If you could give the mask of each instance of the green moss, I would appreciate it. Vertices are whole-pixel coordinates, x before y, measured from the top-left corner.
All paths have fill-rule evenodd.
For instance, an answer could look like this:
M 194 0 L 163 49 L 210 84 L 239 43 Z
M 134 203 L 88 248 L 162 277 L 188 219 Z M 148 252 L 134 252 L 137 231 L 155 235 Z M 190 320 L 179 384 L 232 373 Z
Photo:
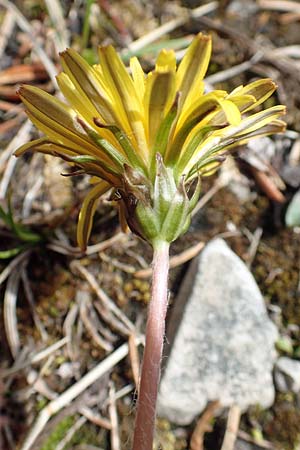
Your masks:
M 56 447 L 59 443 L 65 436 L 66 434 L 69 430 L 74 424 L 75 420 L 75 416 L 69 416 L 62 419 L 53 431 L 42 447 L 41 450 L 55 450 Z
M 103 439 L 106 437 L 106 433 L 99 433 L 99 429 L 91 424 L 87 423 L 75 432 L 72 438 L 65 447 L 65 450 L 69 450 L 80 444 L 88 445 L 92 445 L 99 446 L 101 443 L 101 435 Z M 77 416 L 69 416 L 61 420 L 41 448 L 41 450 L 55 450 L 56 447 L 66 435 L 70 429 L 75 423 L 77 419 Z M 105 445 L 102 441 L 102 445 L 106 446 Z

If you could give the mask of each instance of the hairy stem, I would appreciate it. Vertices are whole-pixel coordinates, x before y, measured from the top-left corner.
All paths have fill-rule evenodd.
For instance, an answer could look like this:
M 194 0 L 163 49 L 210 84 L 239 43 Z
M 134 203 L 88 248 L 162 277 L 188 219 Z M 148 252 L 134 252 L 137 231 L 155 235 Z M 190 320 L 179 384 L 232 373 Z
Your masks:
M 133 450 L 152 450 L 155 424 L 156 406 L 161 367 L 161 362 L 165 329 L 165 321 L 168 299 L 168 281 L 169 259 L 169 243 L 161 242 L 154 246 L 152 285 L 152 296 L 148 312 L 148 317 L 146 331 L 146 342 L 143 359 L 138 402 L 136 419 L 134 435 Z

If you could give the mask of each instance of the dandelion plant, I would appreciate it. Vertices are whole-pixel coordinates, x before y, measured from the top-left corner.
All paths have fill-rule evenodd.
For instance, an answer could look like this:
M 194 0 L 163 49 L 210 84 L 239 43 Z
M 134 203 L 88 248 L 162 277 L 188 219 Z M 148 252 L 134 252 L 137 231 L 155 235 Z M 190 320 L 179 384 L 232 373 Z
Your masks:
M 195 37 L 178 67 L 173 49 L 159 52 L 154 70 L 146 75 L 137 58 L 132 57 L 129 72 L 112 46 L 99 47 L 99 64 L 91 66 L 74 50 L 68 49 L 61 54 L 62 71 L 57 78 L 59 87 L 66 100 L 64 102 L 33 86 L 22 86 L 18 92 L 29 117 L 45 136 L 24 145 L 15 152 L 18 157 L 28 150 L 60 157 L 76 167 L 79 171 L 92 176 L 93 186 L 83 201 L 77 228 L 78 245 L 84 250 L 87 246 L 98 198 L 109 190 L 119 207 L 121 224 L 149 243 L 153 249 L 153 266 L 152 297 L 149 307 L 146 331 L 146 343 L 144 352 L 134 435 L 133 450 L 151 450 L 153 443 L 156 403 L 158 389 L 168 296 L 167 287 L 170 244 L 188 229 L 192 211 L 198 200 L 201 188 L 201 177 L 214 173 L 232 147 L 246 142 L 251 138 L 284 131 L 284 123 L 278 118 L 286 112 L 284 106 L 277 105 L 252 114 L 253 109 L 264 102 L 277 88 L 269 78 L 255 81 L 245 86 L 239 86 L 230 93 L 220 89 L 205 93 L 204 79 L 211 53 L 211 38 L 200 33 Z

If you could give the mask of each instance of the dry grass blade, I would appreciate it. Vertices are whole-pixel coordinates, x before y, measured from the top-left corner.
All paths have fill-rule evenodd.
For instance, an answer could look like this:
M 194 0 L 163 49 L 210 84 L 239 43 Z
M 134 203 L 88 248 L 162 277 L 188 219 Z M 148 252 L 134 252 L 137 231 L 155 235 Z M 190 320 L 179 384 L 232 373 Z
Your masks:
M 248 70 L 255 64 L 259 62 L 263 57 L 264 53 L 260 51 L 256 52 L 251 59 L 242 63 L 225 70 L 216 73 L 205 78 L 205 83 L 210 84 L 214 84 L 222 82 L 242 73 Z
M 80 273 L 88 282 L 100 300 L 104 307 L 113 312 L 116 317 L 127 327 L 127 335 L 130 332 L 136 330 L 133 324 L 126 316 L 98 285 L 97 281 L 93 275 L 86 269 L 81 265 L 79 261 L 73 261 L 71 264 L 71 269 L 74 269 Z
M 2 57 L 8 41 L 11 36 L 15 24 L 15 20 L 14 16 L 11 11 L 7 11 L 4 18 L 2 22 L 0 33 L 0 58 Z
M 111 426 L 111 450 L 121 450 L 118 422 L 118 418 L 116 405 L 115 390 L 114 384 L 111 382 L 109 393 L 109 398 L 110 402 L 109 405 L 109 411 Z
M 50 402 L 39 414 L 36 420 L 28 434 L 20 450 L 30 450 L 36 439 L 42 431 L 51 417 L 71 402 L 103 375 L 110 370 L 123 359 L 125 358 L 128 353 L 128 344 L 123 344 L 106 358 L 85 375 L 77 382 L 65 391 L 58 397 Z M 137 340 L 137 344 L 141 344 L 144 338 L 140 337 Z
M 98 414 L 95 414 L 92 409 L 86 406 L 84 406 L 78 410 L 80 414 L 82 414 L 88 420 L 94 424 L 102 428 L 109 430 L 111 429 L 111 424 L 106 418 L 102 417 Z
M 66 49 L 69 45 L 69 32 L 65 21 L 61 4 L 59 0 L 44 0 L 56 34 L 57 38 L 55 39 L 56 49 L 57 53 L 62 51 Z
M 32 128 L 32 124 L 28 119 L 21 127 L 16 135 L 7 147 L 2 153 L 0 159 L 0 172 L 4 171 L 4 166 L 7 160 L 10 160 L 6 167 L 6 169 L 1 181 L 0 188 L 1 193 L 0 198 L 4 198 L 6 193 L 7 189 L 12 173 L 12 168 L 9 168 L 9 163 L 13 164 L 13 169 L 16 163 L 17 159 L 11 157 L 14 151 L 20 146 L 25 143 L 29 140 L 30 132 Z
M 139 385 L 140 367 L 138 350 L 136 343 L 136 336 L 133 332 L 129 337 L 128 341 L 129 349 L 129 355 L 131 366 L 133 379 L 137 390 Z
M 258 7 L 262 9 L 269 10 L 274 10 L 286 12 L 300 13 L 300 6 L 298 1 L 280 0 L 258 0 L 257 3 Z
M 232 405 L 229 410 L 228 418 L 224 439 L 222 445 L 221 450 L 233 450 L 234 448 L 237 435 L 239 428 L 241 414 L 241 410 L 239 406 L 237 405 Z
M 19 268 L 15 268 L 9 276 L 4 296 L 4 325 L 6 337 L 8 342 L 11 353 L 14 359 L 16 358 L 19 352 L 20 348 L 20 341 L 17 324 L 17 317 L 16 306 L 18 291 L 19 290 L 20 276 L 21 276 Z
M 195 19 L 212 12 L 217 9 L 218 5 L 218 1 L 213 1 L 207 4 L 206 4 L 187 12 L 187 14 L 182 17 L 174 19 L 166 23 L 140 38 L 133 42 L 128 46 L 128 50 L 133 53 L 143 48 L 157 40 L 166 34 L 181 26 L 187 22 L 191 18 Z
M 247 253 L 246 264 L 249 269 L 250 269 L 253 262 L 255 258 L 260 241 L 263 233 L 263 229 L 259 227 L 258 227 L 253 234 L 252 237 L 249 249 Z
M 33 49 L 44 65 L 50 77 L 55 88 L 57 88 L 56 75 L 57 71 L 55 66 L 42 47 L 38 44 L 33 32 L 31 25 L 25 17 L 15 5 L 11 1 L 7 0 L 0 0 L 0 5 L 1 5 L 8 10 L 13 14 L 17 23 L 21 30 L 27 34 L 31 41 L 33 45 Z
M 77 294 L 80 299 L 80 316 L 84 325 L 88 332 L 91 336 L 95 343 L 101 348 L 108 352 L 112 351 L 113 347 L 110 343 L 105 340 L 102 336 L 100 336 L 94 324 L 89 316 L 89 310 L 91 305 L 91 301 L 88 293 L 84 291 L 81 291 Z
M 31 252 L 31 250 L 28 250 L 15 257 L 0 274 L 0 285 L 5 281 L 16 267 L 24 260 L 28 258 Z
M 34 355 L 29 355 L 27 358 L 26 362 L 17 363 L 12 367 L 11 368 L 1 372 L 0 374 L 0 378 L 4 378 L 13 374 L 23 369 L 39 362 L 48 357 L 62 347 L 68 342 L 68 338 L 64 338 L 47 347 Z
M 73 335 L 73 328 L 77 318 L 79 311 L 79 305 L 75 302 L 70 308 L 68 312 L 65 320 L 63 326 L 63 331 L 65 335 L 68 340 L 67 345 L 67 351 L 69 358 L 73 361 L 77 360 L 79 355 L 78 354 L 79 343 L 74 335 L 74 338 Z
M 25 219 L 29 217 L 30 215 L 32 204 L 34 200 L 38 195 L 40 192 L 40 190 L 44 181 L 43 175 L 39 175 L 32 186 L 27 192 L 24 198 L 22 212 L 22 218 Z
M 112 237 L 106 240 L 94 245 L 88 246 L 86 252 L 87 255 L 91 255 L 95 253 L 98 253 L 109 248 L 117 242 L 126 240 L 129 238 L 122 232 L 118 232 L 120 233 L 117 233 Z

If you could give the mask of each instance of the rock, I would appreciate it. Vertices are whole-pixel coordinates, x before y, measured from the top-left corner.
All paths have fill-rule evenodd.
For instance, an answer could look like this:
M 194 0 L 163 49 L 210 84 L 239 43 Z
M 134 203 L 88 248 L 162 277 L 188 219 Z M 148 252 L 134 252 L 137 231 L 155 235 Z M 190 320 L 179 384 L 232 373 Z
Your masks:
M 288 357 L 280 357 L 276 363 L 274 375 L 276 386 L 281 392 L 286 392 L 291 391 L 295 393 L 300 392 L 300 361 L 292 359 Z
M 289 227 L 293 227 L 300 226 L 300 190 L 298 190 L 294 195 L 286 211 L 285 220 L 286 225 Z
M 158 404 L 158 413 L 173 422 L 184 425 L 190 423 L 206 406 L 208 401 L 219 400 L 224 407 L 236 403 L 244 410 L 250 405 L 259 404 L 263 407 L 269 407 L 274 401 L 274 389 L 272 379 L 272 369 L 276 354 L 274 347 L 278 334 L 275 326 L 268 317 L 263 299 L 253 277 L 243 262 L 229 248 L 223 240 L 217 238 L 207 245 L 198 259 L 193 262 L 184 280 L 170 318 L 168 332 L 168 342 L 173 342 L 161 383 Z

